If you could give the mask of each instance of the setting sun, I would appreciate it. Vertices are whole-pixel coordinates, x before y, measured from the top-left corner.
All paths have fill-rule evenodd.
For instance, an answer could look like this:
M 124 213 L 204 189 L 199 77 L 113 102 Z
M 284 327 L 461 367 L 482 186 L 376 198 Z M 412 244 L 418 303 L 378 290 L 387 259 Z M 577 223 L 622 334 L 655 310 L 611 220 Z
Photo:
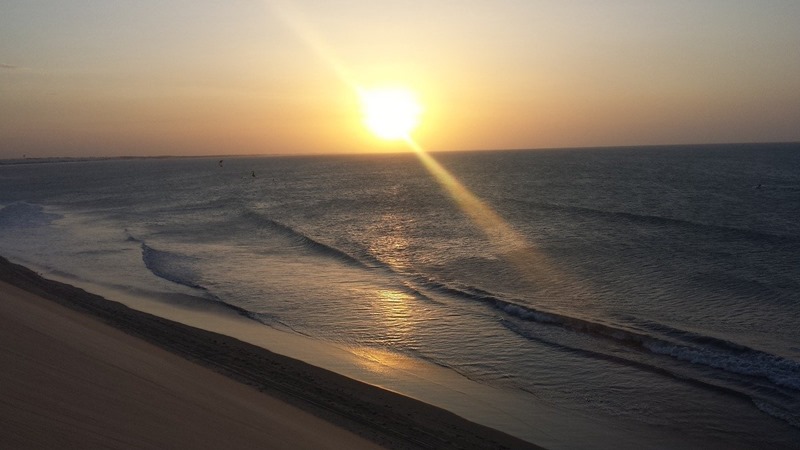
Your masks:
M 381 88 L 379 89 L 363 90 L 359 91 L 364 117 L 364 122 L 368 129 L 380 138 L 391 140 L 404 139 L 418 126 L 422 108 L 414 92 L 404 88 Z

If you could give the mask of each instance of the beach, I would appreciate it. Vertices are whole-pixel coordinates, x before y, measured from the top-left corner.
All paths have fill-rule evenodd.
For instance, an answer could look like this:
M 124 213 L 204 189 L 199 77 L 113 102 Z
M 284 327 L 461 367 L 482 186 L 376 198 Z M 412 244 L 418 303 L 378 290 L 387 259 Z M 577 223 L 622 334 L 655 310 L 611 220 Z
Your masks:
M 137 311 L 63 283 L 46 280 L 26 268 L 0 259 L 0 403 L 0 448 L 388 448 L 538 448 L 529 443 L 473 423 L 441 409 L 336 374 L 222 335 L 208 332 Z

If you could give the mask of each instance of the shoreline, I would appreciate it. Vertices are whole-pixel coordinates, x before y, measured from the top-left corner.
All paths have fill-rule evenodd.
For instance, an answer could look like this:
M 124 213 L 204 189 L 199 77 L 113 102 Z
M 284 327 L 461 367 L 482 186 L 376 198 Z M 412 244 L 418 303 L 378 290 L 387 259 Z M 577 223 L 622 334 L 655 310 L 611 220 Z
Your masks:
M 0 280 L 39 298 L 60 306 L 71 312 L 103 324 L 197 365 L 245 386 L 256 400 L 266 398 L 286 403 L 326 422 L 386 448 L 540 448 L 530 443 L 485 426 L 476 424 L 440 408 L 335 373 L 230 337 L 196 328 L 136 310 L 67 284 L 44 279 L 31 270 L 0 257 Z M 8 295 L 7 288 L 2 285 L 4 294 Z

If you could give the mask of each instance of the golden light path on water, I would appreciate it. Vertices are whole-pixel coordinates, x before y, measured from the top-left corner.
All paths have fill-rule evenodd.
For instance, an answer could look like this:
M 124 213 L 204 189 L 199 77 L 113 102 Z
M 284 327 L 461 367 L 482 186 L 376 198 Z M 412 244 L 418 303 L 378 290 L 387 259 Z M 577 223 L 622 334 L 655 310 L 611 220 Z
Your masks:
M 532 282 L 553 281 L 558 278 L 555 270 L 542 254 L 504 219 L 483 201 L 475 195 L 427 152 L 411 136 L 405 136 L 405 142 L 413 150 L 426 168 L 453 199 L 460 208 L 485 234 L 493 246 L 505 260 L 511 263 L 521 276 L 527 281 Z

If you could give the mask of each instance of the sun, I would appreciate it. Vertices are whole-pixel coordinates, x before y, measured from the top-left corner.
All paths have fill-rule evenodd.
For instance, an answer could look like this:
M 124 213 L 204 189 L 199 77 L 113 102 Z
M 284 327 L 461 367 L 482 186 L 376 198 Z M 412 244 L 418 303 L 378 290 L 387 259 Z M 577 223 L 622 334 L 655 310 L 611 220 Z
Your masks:
M 422 108 L 415 93 L 408 88 L 390 88 L 362 89 L 359 93 L 366 127 L 378 137 L 389 140 L 407 139 L 413 131 L 419 124 Z

